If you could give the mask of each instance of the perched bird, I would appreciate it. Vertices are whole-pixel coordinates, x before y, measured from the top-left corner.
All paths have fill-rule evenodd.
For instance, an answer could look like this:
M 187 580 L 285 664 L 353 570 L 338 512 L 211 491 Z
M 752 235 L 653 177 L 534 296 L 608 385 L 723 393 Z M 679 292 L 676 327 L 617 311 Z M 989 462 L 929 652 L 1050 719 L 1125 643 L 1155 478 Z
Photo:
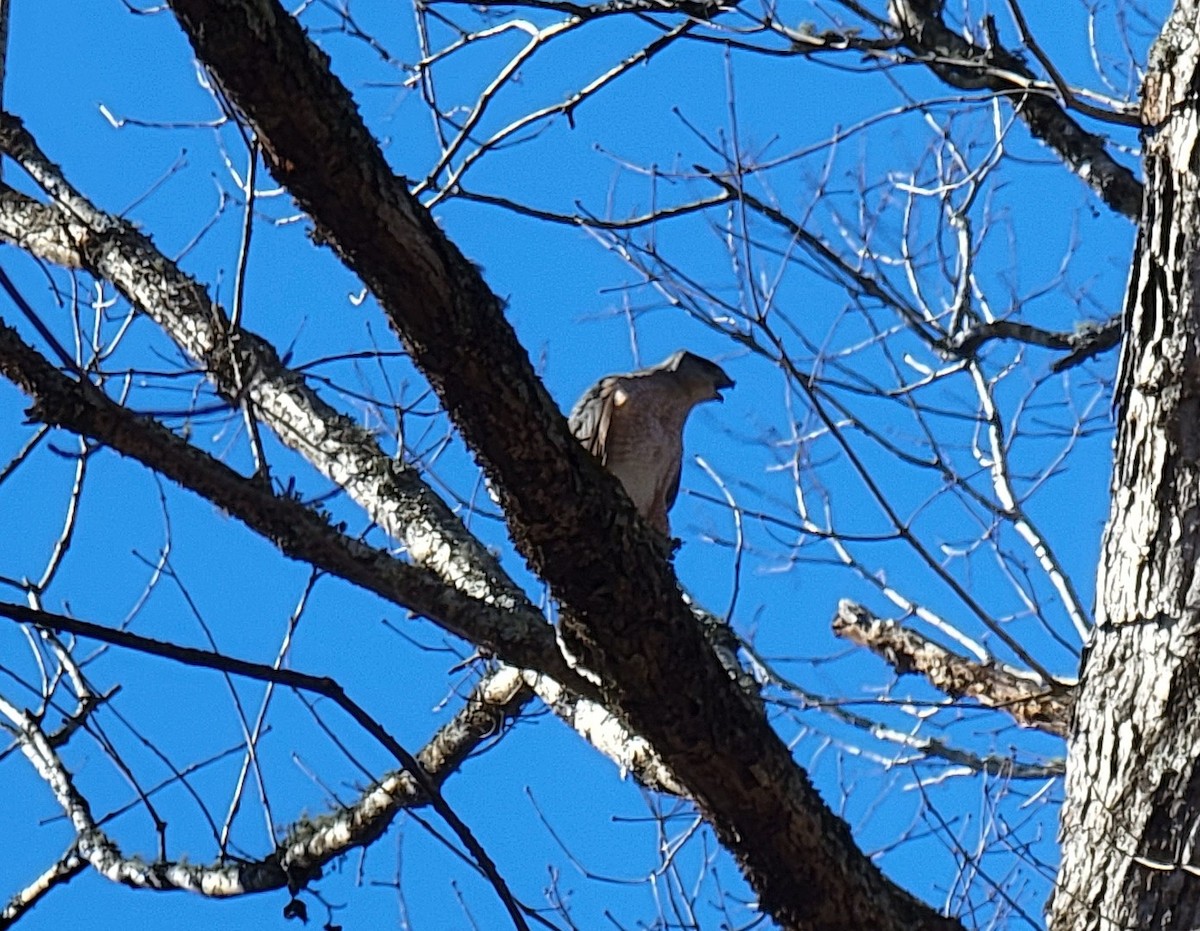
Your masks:
M 642 517 L 669 538 L 668 512 L 677 498 L 683 454 L 682 435 L 686 418 L 698 403 L 723 400 L 720 391 L 734 386 L 733 380 L 715 363 L 682 349 L 657 365 L 626 374 L 606 376 L 586 391 L 575 405 L 568 420 L 573 435 L 618 478 Z

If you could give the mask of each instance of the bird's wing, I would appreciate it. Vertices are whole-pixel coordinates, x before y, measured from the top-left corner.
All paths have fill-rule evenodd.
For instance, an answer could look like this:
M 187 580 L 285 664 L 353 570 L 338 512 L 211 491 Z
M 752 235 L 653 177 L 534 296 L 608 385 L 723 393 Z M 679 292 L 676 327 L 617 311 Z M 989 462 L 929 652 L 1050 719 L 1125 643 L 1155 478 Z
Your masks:
M 615 404 L 615 393 L 619 385 L 619 376 L 610 376 L 600 380 L 585 392 L 576 403 L 569 417 L 569 425 L 573 434 L 589 452 L 596 456 L 602 463 L 606 462 L 606 443 Z
M 682 456 L 674 464 L 673 473 L 670 477 L 664 496 L 664 511 L 669 512 L 673 506 L 679 492 L 682 467 Z

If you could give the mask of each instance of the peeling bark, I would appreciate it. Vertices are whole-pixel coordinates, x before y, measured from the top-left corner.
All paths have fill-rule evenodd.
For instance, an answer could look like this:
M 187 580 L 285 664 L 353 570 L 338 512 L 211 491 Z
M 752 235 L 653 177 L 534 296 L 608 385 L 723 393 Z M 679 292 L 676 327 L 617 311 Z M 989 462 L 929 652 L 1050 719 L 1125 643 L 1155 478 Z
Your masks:
M 933 686 L 954 698 L 972 698 L 982 705 L 1006 711 L 1019 725 L 1040 729 L 1058 736 L 1066 736 L 1074 699 L 1071 687 L 1045 682 L 1038 674 L 1016 670 L 998 662 L 980 663 L 956 654 L 893 621 L 875 617 L 861 606 L 843 599 L 833 622 L 834 634 L 874 651 L 900 673 L 919 673 Z

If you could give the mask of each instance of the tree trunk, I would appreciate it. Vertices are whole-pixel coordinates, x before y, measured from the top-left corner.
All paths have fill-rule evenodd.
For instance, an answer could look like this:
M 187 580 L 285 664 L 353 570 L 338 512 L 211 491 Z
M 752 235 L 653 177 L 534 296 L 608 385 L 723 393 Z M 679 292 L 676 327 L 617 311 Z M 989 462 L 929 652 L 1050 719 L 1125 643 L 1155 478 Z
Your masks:
M 1200 82 L 1200 0 L 1179 0 L 1153 50 L 1143 90 L 1145 197 L 1125 307 L 1125 339 L 1117 391 L 1119 422 L 1115 447 L 1112 507 L 1099 567 L 1097 624 L 1085 658 L 1068 765 L 1066 801 L 1061 820 L 1062 865 L 1050 923 L 1055 929 L 1200 928 L 1200 576 L 1196 571 L 1200 548 L 1200 302 L 1196 293 L 1200 280 L 1200 129 L 1198 117 Z

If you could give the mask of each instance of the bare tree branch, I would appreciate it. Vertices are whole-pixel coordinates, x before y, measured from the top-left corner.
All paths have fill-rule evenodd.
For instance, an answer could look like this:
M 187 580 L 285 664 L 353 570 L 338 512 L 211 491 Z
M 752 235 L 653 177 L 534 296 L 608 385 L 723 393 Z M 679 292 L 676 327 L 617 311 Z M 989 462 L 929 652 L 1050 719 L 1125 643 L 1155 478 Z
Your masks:
M 386 730 L 331 679 L 244 661 L 217 653 L 169 643 L 14 604 L 0 602 L 0 617 L 21 623 L 30 623 L 196 666 L 325 695 L 390 752 L 404 766 L 403 777 L 390 776 L 391 788 L 378 787 L 351 809 L 306 825 L 268 859 L 254 863 L 220 864 L 209 867 L 186 863 L 146 862 L 137 857 L 126 857 L 94 820 L 88 804 L 34 718 L 0 699 L 0 711 L 17 729 L 22 751 L 51 787 L 77 832 L 77 854 L 110 879 L 136 887 L 184 890 L 218 898 L 287 886 L 294 889 L 320 874 L 321 864 L 379 836 L 399 807 L 428 803 L 447 822 L 504 902 L 515 927 L 527 929 L 523 913 L 488 854 L 440 794 L 440 783 L 456 769 L 472 748 L 511 715 L 517 714 L 529 696 L 516 670 L 509 670 L 499 679 L 485 679 L 483 692 L 474 693 L 466 708 L 434 738 L 423 761 L 411 755 Z M 443 766 L 438 779 L 425 769 L 425 762 Z
M 291 541 L 300 527 L 329 537 L 334 551 L 326 569 L 338 563 L 355 578 L 375 570 L 353 563 L 352 553 L 361 552 L 387 570 L 364 586 L 439 622 L 450 631 L 513 662 L 552 677 L 578 695 L 558 708 L 571 708 L 568 723 L 577 720 L 580 709 L 616 724 L 609 711 L 594 705 L 595 688 L 567 665 L 543 616 L 524 599 L 493 558 L 465 530 L 456 516 L 439 525 L 449 513 L 413 470 L 382 452 L 372 434 L 325 405 L 300 375 L 286 368 L 266 342 L 244 328 L 238 329 L 236 345 L 248 353 L 255 376 L 245 388 L 257 402 L 254 411 L 328 476 L 357 476 L 347 489 L 381 527 L 408 542 L 412 555 L 423 554 L 439 579 L 459 579 L 460 587 L 397 584 L 385 578 L 399 566 L 407 574 L 409 567 L 356 541 L 347 539 L 297 502 L 295 514 L 280 514 L 281 502 L 263 484 L 239 476 L 160 426 L 157 433 L 178 451 L 158 450 L 147 432 L 155 425 L 109 402 L 105 409 L 130 435 L 105 434 L 106 441 L 196 491 L 199 486 L 220 488 L 223 507 L 275 542 Z M 93 229 L 12 189 L 0 188 L 0 238 L 7 238 L 49 261 L 106 277 L 133 299 L 150 302 L 140 306 L 189 352 L 203 351 L 205 327 L 224 332 L 224 312 L 190 279 L 143 237 L 114 217 L 100 213 L 73 190 L 14 119 L 8 141 L 51 190 L 68 199 L 74 210 L 92 218 Z M 60 375 L 10 333 L 5 338 L 17 382 L 43 382 L 57 401 L 46 405 L 48 418 L 63 426 L 79 425 L 87 432 L 100 428 L 91 403 L 104 401 L 104 396 Z M 617 762 L 647 785 L 662 785 L 661 763 L 627 737 L 600 749 L 611 757 L 619 746 L 636 749 L 634 756 Z M 236 397 L 237 373 L 209 359 L 206 372 L 225 396 Z M 519 604 L 508 597 L 489 597 L 484 584 L 520 596 Z M 405 598 L 418 595 L 431 612 L 440 606 L 441 614 L 427 613 Z M 194 473 L 198 463 L 213 473 L 202 479 Z M 465 541 L 457 553 L 446 542 Z
M 1109 153 L 1107 140 L 1082 128 L 1054 98 L 1043 93 L 1030 93 L 1030 85 L 1037 78 L 1020 57 L 993 40 L 986 49 L 979 47 L 947 27 L 941 15 L 941 0 L 889 0 L 889 12 L 907 47 L 945 82 L 956 88 L 971 90 L 985 89 L 1012 97 L 1016 110 L 1033 135 L 1052 149 L 1109 207 L 1135 222 L 1140 218 L 1142 186 L 1131 170 L 1117 162 Z M 1135 116 L 1130 122 L 1140 125 Z
M 1068 355 L 1056 361 L 1052 366 L 1056 372 L 1078 364 L 1093 356 L 1119 345 L 1121 331 L 1119 314 L 1099 325 L 1082 326 L 1071 332 L 1059 332 L 1047 330 L 1017 321 L 995 320 L 973 325 L 960 331 L 944 343 L 948 350 L 960 355 L 971 355 L 990 340 L 1005 339 L 1051 349 L 1070 350 Z
M 166 331 L 190 357 L 200 362 L 220 393 L 234 405 L 249 397 L 258 416 L 270 425 L 283 443 L 299 452 L 324 474 L 345 489 L 390 536 L 405 543 L 414 561 L 428 565 L 455 589 L 511 610 L 530 624 L 544 624 L 544 619 L 481 543 L 465 530 L 461 521 L 425 484 L 415 470 L 383 452 L 374 436 L 323 401 L 301 376 L 286 369 L 272 345 L 243 326 L 234 331 L 227 315 L 200 285 L 159 252 L 147 238 L 127 222 L 99 210 L 71 186 L 15 117 L 0 116 L 0 146 L 26 169 L 56 202 L 57 208 L 45 206 L 12 189 L 0 186 L 0 236 L 48 260 L 67 267 L 83 268 L 108 281 Z
M 878 618 L 861 605 L 843 599 L 832 623 L 833 631 L 839 636 L 872 650 L 900 673 L 918 673 L 940 690 L 955 698 L 973 698 L 982 705 L 1003 710 L 1022 726 L 1035 728 L 1063 737 L 1067 735 L 1074 699 L 1074 689 L 1055 683 L 1047 683 L 1034 674 L 1017 671 L 999 663 L 980 663 L 955 654 L 896 621 Z
M 0 913 L 0 929 L 8 928 L 45 897 L 49 892 L 83 872 L 90 865 L 72 848 L 38 877 L 16 893 Z
M 173 0 L 171 5 L 201 59 L 254 127 L 271 170 L 315 221 L 320 234 L 371 288 L 489 475 L 505 509 L 516 544 L 562 601 L 564 639 L 600 677 L 606 698 L 654 748 L 692 794 L 757 891 L 762 907 L 787 927 L 958 927 L 891 883 L 856 848 L 846 825 L 827 808 L 778 736 L 729 678 L 704 640 L 649 529 L 640 522 L 613 479 L 570 436 L 564 419 L 539 382 L 495 299 L 472 266 L 445 237 L 388 166 L 346 91 L 328 70 L 327 60 L 277 4 L 263 0 Z
M 217 505 L 277 545 L 288 556 L 306 561 L 435 621 L 453 633 L 490 650 L 507 661 L 551 675 L 587 693 L 592 687 L 568 666 L 556 644 L 549 624 L 521 625 L 511 612 L 451 589 L 430 569 L 403 563 L 384 550 L 374 548 L 341 532 L 327 517 L 289 496 L 278 496 L 254 477 L 248 479 L 151 419 L 133 414 L 87 383 L 76 382 L 57 372 L 45 359 L 21 341 L 14 330 L 0 324 L 0 371 L 28 392 L 36 402 L 30 412 L 35 419 L 99 440 L 120 454 L 130 456 Z

